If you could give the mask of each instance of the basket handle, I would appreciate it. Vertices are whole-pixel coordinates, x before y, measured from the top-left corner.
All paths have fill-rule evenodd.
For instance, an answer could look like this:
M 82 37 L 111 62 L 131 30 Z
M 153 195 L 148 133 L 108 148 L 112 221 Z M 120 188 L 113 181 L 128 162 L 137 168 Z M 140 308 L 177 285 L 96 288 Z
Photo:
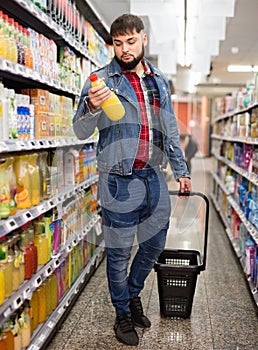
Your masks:
M 204 240 L 203 245 L 204 243 L 203 250 L 203 262 L 200 268 L 201 271 L 205 270 L 206 266 L 207 253 L 208 233 L 209 213 L 209 201 L 208 197 L 204 194 L 200 192 L 185 192 L 173 191 L 169 191 L 169 194 L 172 195 L 176 195 L 180 197 L 198 196 L 202 198 L 205 202 L 206 206 L 205 215 L 205 219 L 204 236 Z

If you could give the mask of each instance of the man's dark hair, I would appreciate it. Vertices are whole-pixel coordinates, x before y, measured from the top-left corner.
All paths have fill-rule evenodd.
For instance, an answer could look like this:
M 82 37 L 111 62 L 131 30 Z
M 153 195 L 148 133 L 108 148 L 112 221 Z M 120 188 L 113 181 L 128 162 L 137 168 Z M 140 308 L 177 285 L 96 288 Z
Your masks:
M 135 29 L 137 33 L 140 33 L 144 28 L 144 24 L 141 18 L 135 15 L 131 14 L 123 14 L 114 20 L 114 21 L 111 25 L 110 29 L 110 33 L 111 37 L 115 37 L 119 35 L 131 34 Z

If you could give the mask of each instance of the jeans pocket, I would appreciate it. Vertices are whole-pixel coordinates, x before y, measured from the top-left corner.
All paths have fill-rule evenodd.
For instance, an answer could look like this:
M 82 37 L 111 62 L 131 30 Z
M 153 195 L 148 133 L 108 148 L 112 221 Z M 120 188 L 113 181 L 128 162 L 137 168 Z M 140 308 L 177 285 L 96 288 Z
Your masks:
M 115 175 L 108 173 L 101 173 L 99 177 L 99 195 L 102 207 L 109 209 L 109 206 L 116 200 L 118 193 L 118 183 Z

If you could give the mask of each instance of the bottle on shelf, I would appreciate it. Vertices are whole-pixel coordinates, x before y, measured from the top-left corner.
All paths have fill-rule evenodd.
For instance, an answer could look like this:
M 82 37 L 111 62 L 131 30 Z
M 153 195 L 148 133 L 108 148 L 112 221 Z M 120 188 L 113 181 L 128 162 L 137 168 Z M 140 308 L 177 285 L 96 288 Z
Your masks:
M 30 176 L 28 167 L 29 165 L 29 159 L 27 154 L 17 154 L 19 155 L 15 155 L 14 164 L 14 170 L 16 178 L 16 186 L 17 184 L 15 199 L 17 206 L 18 209 L 26 209 L 31 207 L 31 191 Z
M 2 334 L 4 339 L 6 349 L 9 350 L 15 350 L 14 343 L 14 338 L 13 334 L 11 330 L 11 321 L 9 320 L 7 321 L 5 321 L 3 325 L 3 330 Z
M 7 40 L 5 34 L 5 29 L 4 24 L 3 13 L 4 12 L 0 11 L 0 57 L 3 58 L 8 58 L 7 51 Z
M 41 200 L 42 200 L 40 190 L 40 177 L 38 163 L 38 153 L 34 152 L 36 153 L 32 153 L 28 154 L 28 168 L 30 176 L 31 190 L 31 203 L 33 206 L 38 205 Z
M 12 279 L 13 266 L 12 262 L 8 255 L 8 245 L 6 240 L 5 237 L 1 237 L 3 238 L 0 238 L 0 265 L 4 266 L 3 272 L 4 270 L 5 290 L 5 298 L 9 298 L 11 295 L 13 291 L 13 277 Z
M 42 217 L 39 217 L 39 218 L 33 221 L 34 231 L 35 234 L 34 239 L 34 243 L 37 248 L 38 260 L 38 265 L 45 265 L 49 260 L 49 248 L 48 239 L 46 235 L 46 230 L 45 223 L 42 219 Z
M 8 252 L 8 257 L 12 264 L 12 281 L 13 279 L 12 285 L 13 291 L 15 291 L 19 288 L 20 282 L 20 275 L 19 266 L 20 268 L 18 257 L 18 253 L 16 256 L 14 249 L 15 238 L 16 239 L 13 235 L 9 235 L 7 236 Z
M 38 266 L 38 255 L 37 248 L 34 241 L 34 232 L 33 223 L 31 222 L 29 223 L 28 224 L 28 236 L 29 246 L 32 253 L 32 274 L 34 274 L 37 272 Z
M 23 349 L 28 347 L 30 343 L 31 337 L 31 327 L 30 323 L 29 306 L 28 301 L 25 301 L 22 307 L 18 310 L 19 320 L 21 331 L 22 347 Z
M 48 152 L 44 151 L 38 154 L 38 163 L 40 175 L 40 179 L 41 183 L 40 184 L 41 192 L 42 194 L 41 195 L 43 199 L 47 199 L 50 197 L 51 193 L 51 191 L 50 170 L 47 162 Z
M 22 350 L 22 345 L 21 330 L 18 318 L 18 312 L 14 312 L 10 317 L 11 323 L 12 321 L 12 325 L 11 329 L 14 337 L 14 349 L 17 350 Z
M 39 295 L 39 313 L 38 311 L 39 319 L 39 323 L 41 323 L 45 322 L 47 315 L 47 305 L 46 290 L 46 286 L 44 282 L 43 282 L 38 289 Z
M 124 116 L 125 112 L 124 108 L 121 102 L 113 91 L 111 91 L 111 96 L 105 101 L 101 104 L 101 107 L 107 116 L 113 121 L 117 121 L 121 119 Z M 104 80 L 98 78 L 97 73 L 96 75 L 95 73 L 90 76 L 90 80 L 93 87 L 103 85 L 101 86 L 106 86 Z
M 31 317 L 31 332 L 32 334 L 37 327 L 38 327 L 39 321 L 39 292 L 37 288 L 33 293 L 30 301 L 30 305 L 31 311 L 30 309 Z
M 19 246 L 23 254 L 24 266 L 24 278 L 25 280 L 29 280 L 32 276 L 32 270 L 33 254 L 30 248 L 29 243 L 28 231 L 28 227 L 27 225 L 23 225 L 20 232 L 20 237 Z
M 5 298 L 5 275 L 4 268 L 5 268 L 3 264 L 1 264 L 1 258 L 0 261 L 0 304 L 1 306 Z
M 0 141 L 7 140 L 8 140 L 9 136 L 9 114 L 8 116 L 9 108 L 9 102 L 7 96 L 8 92 L 8 88 L 7 90 L 1 82 L 0 84 Z
M 6 159 L 6 167 L 7 175 L 9 182 L 9 190 L 10 196 L 9 203 L 10 215 L 14 215 L 17 211 L 17 206 L 15 201 L 16 189 L 16 177 L 14 171 L 13 165 L 14 161 L 14 157 L 10 156 L 9 155 Z
M 9 182 L 7 174 L 7 161 L 6 157 L 1 157 L 0 160 L 0 219 L 5 219 L 9 217 L 10 213 L 10 193 Z

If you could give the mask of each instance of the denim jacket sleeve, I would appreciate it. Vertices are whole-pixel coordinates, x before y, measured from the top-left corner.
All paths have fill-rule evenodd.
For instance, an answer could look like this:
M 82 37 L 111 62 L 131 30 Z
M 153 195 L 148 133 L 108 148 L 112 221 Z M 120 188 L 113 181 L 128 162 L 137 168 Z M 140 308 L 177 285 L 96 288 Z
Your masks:
M 163 91 L 164 95 L 164 101 L 161 107 L 162 111 L 162 115 L 164 138 L 164 150 L 176 180 L 182 177 L 190 177 L 190 175 L 181 149 L 177 122 L 172 105 L 171 97 L 169 93 L 169 85 L 167 80 L 165 76 L 160 72 L 160 76 L 163 80 L 164 85 L 165 84 L 164 88 L 160 87 L 160 91 Z
M 86 139 L 90 137 L 94 132 L 98 122 L 98 119 L 101 113 L 101 110 L 97 110 L 95 113 L 91 113 L 89 109 L 87 101 L 88 101 L 88 91 L 91 86 L 90 81 L 91 80 L 87 79 L 82 90 L 81 96 L 79 102 L 78 107 L 73 119 L 73 128 L 76 135 L 79 139 Z

